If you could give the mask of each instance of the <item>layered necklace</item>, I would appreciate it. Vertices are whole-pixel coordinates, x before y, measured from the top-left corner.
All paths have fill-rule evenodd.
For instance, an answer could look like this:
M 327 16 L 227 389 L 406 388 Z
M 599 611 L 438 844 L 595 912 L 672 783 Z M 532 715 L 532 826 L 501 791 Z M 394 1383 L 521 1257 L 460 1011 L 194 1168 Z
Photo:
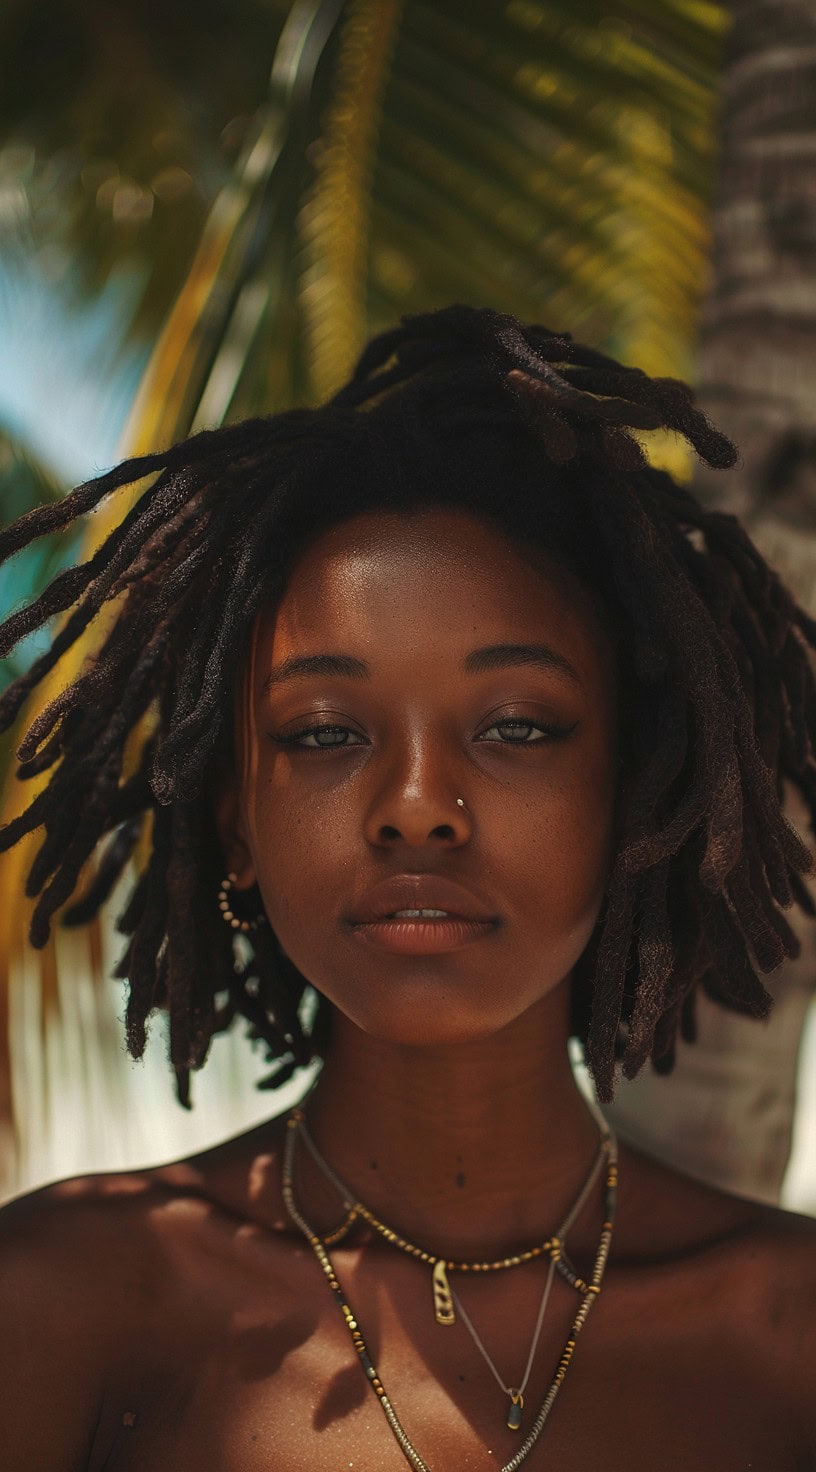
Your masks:
M 430 1267 L 432 1299 L 436 1323 L 448 1327 L 460 1318 L 508 1400 L 507 1425 L 514 1430 L 521 1430 L 525 1391 L 530 1376 L 555 1270 L 582 1298 L 547 1394 L 523 1444 L 500 1472 L 515 1472 L 539 1438 L 569 1367 L 579 1333 L 595 1300 L 599 1296 L 612 1238 L 617 1186 L 617 1142 L 614 1132 L 603 1118 L 595 1114 L 600 1136 L 600 1146 L 588 1176 L 567 1217 L 554 1235 L 518 1253 L 494 1260 L 467 1262 L 448 1258 L 415 1245 L 378 1218 L 341 1180 L 318 1150 L 308 1131 L 303 1110 L 297 1106 L 288 1116 L 282 1176 L 282 1194 L 289 1217 L 306 1238 L 315 1255 L 342 1314 L 362 1368 L 407 1461 L 418 1472 L 431 1471 L 407 1436 L 369 1353 L 357 1315 L 349 1303 L 329 1257 L 328 1248 L 342 1240 L 359 1220 L 367 1225 L 393 1246 Z M 516 1267 L 542 1256 L 549 1257 L 549 1268 L 524 1374 L 517 1387 L 506 1385 L 448 1279 L 448 1273 L 483 1273 Z M 293 1181 L 296 1145 L 301 1138 L 319 1169 L 341 1197 L 346 1216 L 337 1228 L 321 1237 L 307 1222 L 296 1203 Z M 590 1281 L 580 1278 L 566 1253 L 566 1237 L 606 1160 L 604 1217 Z

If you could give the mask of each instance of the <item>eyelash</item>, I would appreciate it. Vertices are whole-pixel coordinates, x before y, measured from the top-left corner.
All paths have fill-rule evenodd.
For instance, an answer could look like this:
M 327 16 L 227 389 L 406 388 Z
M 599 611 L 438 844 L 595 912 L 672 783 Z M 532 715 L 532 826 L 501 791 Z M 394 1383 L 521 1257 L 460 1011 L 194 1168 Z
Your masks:
M 544 724 L 519 718 L 510 718 L 493 723 L 486 731 L 508 726 L 515 727 L 526 727 L 544 733 L 543 739 L 534 741 L 501 741 L 497 744 L 520 748 L 540 747 L 568 735 L 574 727 L 564 727 Z M 299 743 L 303 737 L 326 731 L 347 731 L 356 734 L 352 729 L 341 725 L 327 723 L 309 726 L 285 735 L 272 735 L 272 740 L 283 746 L 297 746 L 300 750 L 308 752 L 329 752 L 337 750 L 345 750 L 362 743 L 337 743 L 333 745 L 308 747 Z

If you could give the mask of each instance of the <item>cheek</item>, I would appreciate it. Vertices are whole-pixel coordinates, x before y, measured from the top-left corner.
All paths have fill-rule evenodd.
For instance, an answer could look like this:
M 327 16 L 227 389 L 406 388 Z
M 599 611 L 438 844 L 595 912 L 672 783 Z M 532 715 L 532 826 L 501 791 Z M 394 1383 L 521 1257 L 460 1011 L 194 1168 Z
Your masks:
M 515 868 L 513 901 L 523 968 L 538 977 L 548 988 L 569 974 L 585 950 L 601 916 L 606 893 L 611 857 L 611 806 L 604 791 L 581 785 L 577 791 L 561 794 L 562 801 L 541 805 L 534 819 L 535 835 L 528 847 L 528 865 Z
M 314 936 L 320 929 L 320 920 L 327 926 L 347 892 L 353 877 L 350 866 L 353 826 L 346 814 L 316 793 L 304 796 L 302 785 L 296 799 L 283 784 L 269 780 L 259 789 L 254 807 L 255 863 L 258 881 L 269 920 L 287 951 L 287 937 Z
M 544 899 L 547 892 L 580 910 L 598 901 L 603 894 L 611 860 L 615 798 L 615 780 L 614 753 L 582 744 L 557 785 L 542 788 L 526 809 L 525 826 L 531 876 L 545 879 Z

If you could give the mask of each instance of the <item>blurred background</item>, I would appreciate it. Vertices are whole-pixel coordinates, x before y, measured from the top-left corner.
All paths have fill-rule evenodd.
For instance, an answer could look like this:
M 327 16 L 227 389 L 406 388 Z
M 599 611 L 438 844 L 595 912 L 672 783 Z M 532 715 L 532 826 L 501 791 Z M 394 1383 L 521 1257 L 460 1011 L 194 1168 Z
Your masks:
M 563 330 L 648 372 L 691 380 L 702 404 L 741 447 L 742 462 L 727 474 L 700 471 L 670 436 L 650 436 L 649 453 L 710 503 L 736 513 L 812 614 L 816 606 L 816 18 L 810 0 L 620 0 L 295 0 L 200 0 L 195 10 L 155 0 L 7 0 L 0 13 L 0 524 L 131 454 L 162 447 L 198 428 L 325 398 L 345 379 L 366 337 L 407 313 L 467 300 Z M 62 930 L 42 953 L 26 947 L 28 839 L 0 858 L 0 1199 L 63 1175 L 164 1161 L 240 1131 L 286 1106 L 302 1077 L 282 1097 L 255 1089 L 265 1064 L 241 1029 L 216 1040 L 187 1112 L 175 1103 L 161 1017 L 141 1064 L 124 1054 L 122 983 L 107 979 L 120 950 L 113 929 L 118 897 L 87 931 Z M 675 1074 L 622 1083 L 610 1114 L 623 1134 L 693 1173 L 739 1191 L 816 1214 L 816 946 L 813 923 L 795 918 L 803 953 L 770 978 L 777 1006 L 765 1025 L 702 1004 L 699 1043 L 680 1046 Z M 40 543 L 0 569 L 0 616 L 41 589 L 58 568 L 87 553 L 110 528 L 102 511 L 88 528 Z M 33 796 L 13 780 L 19 729 L 0 738 L 0 799 L 5 822 Z M 0 664 L 0 689 L 29 666 L 43 641 L 27 639 Z M 575 1074 L 589 1089 L 578 1051 Z

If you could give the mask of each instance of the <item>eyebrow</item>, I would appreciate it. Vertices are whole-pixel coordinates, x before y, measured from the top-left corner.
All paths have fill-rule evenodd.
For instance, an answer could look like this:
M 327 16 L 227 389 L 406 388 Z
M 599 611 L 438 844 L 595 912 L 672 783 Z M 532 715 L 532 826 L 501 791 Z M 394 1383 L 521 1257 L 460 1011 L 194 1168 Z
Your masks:
M 461 665 L 464 674 L 477 674 L 508 667 L 531 666 L 566 676 L 580 687 L 583 682 L 578 672 L 565 656 L 544 643 L 499 643 L 475 649 L 468 654 Z M 309 655 L 290 656 L 270 671 L 263 683 L 263 691 L 297 679 L 323 677 L 339 677 L 363 680 L 371 679 L 371 671 L 366 662 L 354 656 L 340 653 L 321 653 Z

